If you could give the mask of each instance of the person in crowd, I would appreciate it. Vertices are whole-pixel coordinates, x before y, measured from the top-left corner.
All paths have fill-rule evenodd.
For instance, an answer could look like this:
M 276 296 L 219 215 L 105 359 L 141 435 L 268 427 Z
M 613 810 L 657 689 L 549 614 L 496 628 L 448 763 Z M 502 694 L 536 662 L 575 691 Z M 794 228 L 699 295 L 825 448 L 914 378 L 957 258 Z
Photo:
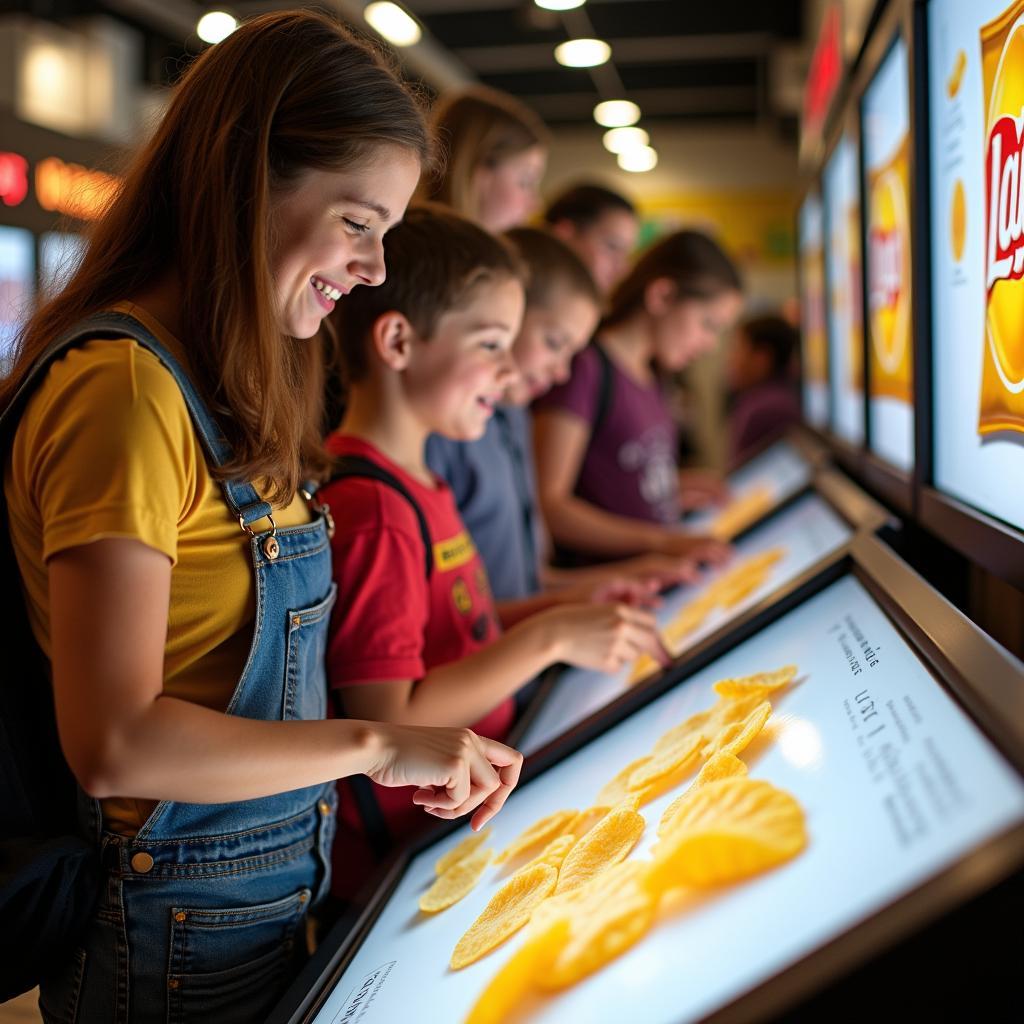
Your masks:
M 429 133 L 415 101 L 380 58 L 326 16 L 292 11 L 258 17 L 200 56 L 185 73 L 155 134 L 139 153 L 93 235 L 80 267 L 30 321 L 0 399 L 18 423 L 5 461 L 4 496 L 29 622 L 50 669 L 61 746 L 81 790 L 81 835 L 100 852 L 95 910 L 72 957 L 49 970 L 40 990 L 44 1019 L 175 1021 L 249 1022 L 264 1019 L 302 961 L 306 915 L 328 889 L 336 779 L 362 772 L 383 786 L 404 787 L 426 812 L 446 818 L 471 812 L 477 828 L 498 810 L 519 775 L 519 753 L 464 728 L 471 716 L 453 716 L 450 728 L 422 728 L 412 721 L 325 720 L 326 686 L 322 655 L 333 594 L 326 510 L 308 495 L 327 465 L 318 419 L 323 383 L 320 323 L 351 288 L 369 291 L 385 278 L 382 237 L 401 217 L 430 153 Z
M 554 234 L 568 244 L 580 257 L 590 272 L 602 295 L 609 295 L 627 271 L 630 258 L 637 244 L 639 221 L 634 205 L 619 193 L 595 183 L 583 182 L 565 189 L 548 206 L 544 214 L 544 220 Z
M 719 497 L 715 483 L 679 470 L 677 432 L 659 375 L 676 372 L 717 344 L 721 333 L 733 323 L 742 308 L 742 285 L 734 264 L 712 239 L 697 231 L 680 231 L 661 240 L 646 252 L 614 292 L 593 344 L 576 356 L 569 381 L 557 387 L 537 403 L 534 420 L 539 499 L 548 528 L 565 561 L 601 561 L 649 552 L 716 560 L 727 557 L 727 549 L 680 528 L 685 491 L 706 490 L 708 499 Z
M 493 233 L 499 233 L 526 222 L 539 206 L 539 188 L 546 166 L 549 132 L 539 117 L 512 96 L 483 87 L 473 88 L 441 97 L 432 111 L 431 120 L 442 146 L 446 148 L 447 156 L 439 172 L 425 179 L 422 195 L 447 206 Z
M 527 269 L 524 318 L 511 350 L 518 372 L 492 414 L 479 441 L 464 441 L 432 434 L 427 445 L 427 464 L 451 489 L 461 515 L 486 566 L 491 588 L 502 612 L 515 614 L 517 605 L 539 610 L 544 604 L 591 598 L 603 588 L 632 578 L 642 584 L 634 598 L 694 577 L 690 560 L 651 554 L 598 567 L 558 570 L 547 565 L 548 545 L 537 502 L 529 404 L 568 379 L 572 359 L 589 341 L 598 323 L 601 297 L 591 275 L 576 253 L 547 230 L 522 226 L 505 234 Z
M 562 662 L 616 672 L 643 652 L 664 658 L 651 613 L 622 602 L 565 604 L 516 620 L 498 617 L 483 563 L 461 519 L 450 489 L 426 467 L 425 446 L 430 433 L 466 440 L 479 439 L 508 387 L 518 378 L 510 349 L 520 329 L 524 304 L 521 264 L 507 244 L 441 205 L 412 209 L 384 240 L 389 279 L 379 288 L 358 292 L 340 305 L 333 319 L 340 338 L 347 393 L 345 419 L 327 443 L 336 460 L 333 481 L 322 490 L 338 525 L 332 544 L 338 594 L 327 651 L 329 681 L 345 715 L 406 725 L 470 726 L 480 735 L 502 739 L 513 722 L 515 692 L 549 665 Z M 409 792 L 376 790 L 340 783 L 339 840 L 336 844 L 335 893 L 340 900 L 352 900 L 354 881 L 422 823 Z

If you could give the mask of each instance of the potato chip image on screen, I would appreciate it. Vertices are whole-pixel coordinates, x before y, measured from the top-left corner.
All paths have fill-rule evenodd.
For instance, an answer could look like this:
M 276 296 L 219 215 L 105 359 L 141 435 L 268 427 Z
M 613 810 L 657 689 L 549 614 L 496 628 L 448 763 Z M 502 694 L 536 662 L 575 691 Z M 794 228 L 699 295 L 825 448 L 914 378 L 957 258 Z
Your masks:
M 908 404 L 912 404 L 912 378 L 909 189 L 909 136 L 905 135 L 890 160 L 869 173 L 868 225 L 868 303 L 871 331 L 870 368 L 870 390 L 874 397 L 889 397 Z
M 1005 430 L 1024 434 L 1024 245 L 1024 213 L 1021 177 L 1024 154 L 1024 25 L 1024 0 L 1019 0 L 981 30 L 982 68 L 986 109 L 985 165 L 985 241 L 986 303 L 985 336 L 978 431 L 982 436 Z

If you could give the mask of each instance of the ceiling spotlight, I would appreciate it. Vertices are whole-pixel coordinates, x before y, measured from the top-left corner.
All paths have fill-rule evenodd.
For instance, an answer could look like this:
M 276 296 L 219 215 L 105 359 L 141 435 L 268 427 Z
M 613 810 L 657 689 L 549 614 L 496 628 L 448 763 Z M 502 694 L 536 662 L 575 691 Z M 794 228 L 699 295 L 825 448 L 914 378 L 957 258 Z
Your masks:
M 603 127 L 613 128 L 633 125 L 640 119 L 641 113 L 640 109 L 636 103 L 626 100 L 608 100 L 600 103 L 595 106 L 593 114 L 596 122 Z
M 420 41 L 422 34 L 419 24 L 403 9 L 389 0 L 367 4 L 363 12 L 365 20 L 382 36 L 395 46 L 404 47 L 413 45 Z
M 658 159 L 656 151 L 651 146 L 643 146 L 630 149 L 618 155 L 617 160 L 619 167 L 626 171 L 637 173 L 649 171 L 656 166 Z
M 615 154 L 620 154 L 630 149 L 647 147 L 650 140 L 648 133 L 644 129 L 637 127 L 616 127 L 605 132 L 603 138 L 603 144 L 608 151 Z
M 237 26 L 237 20 L 230 14 L 220 11 L 206 13 L 198 22 L 196 31 L 200 39 L 207 43 L 214 44 L 220 42 L 234 31 Z
M 556 11 L 563 11 L 577 8 L 583 5 L 586 0 L 534 0 L 536 6 L 547 10 Z
M 558 63 L 568 67 L 581 68 L 597 66 L 605 63 L 611 55 L 611 48 L 608 43 L 598 39 L 581 38 L 571 40 L 557 46 L 555 50 L 555 57 Z

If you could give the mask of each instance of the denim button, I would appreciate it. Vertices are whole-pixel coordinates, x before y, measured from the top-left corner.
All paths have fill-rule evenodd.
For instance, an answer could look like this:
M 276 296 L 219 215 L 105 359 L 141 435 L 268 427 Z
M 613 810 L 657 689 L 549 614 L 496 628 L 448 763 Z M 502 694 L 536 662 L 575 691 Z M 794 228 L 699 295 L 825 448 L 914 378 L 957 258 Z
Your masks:
M 154 867 L 154 859 L 150 854 L 144 851 L 140 851 L 132 856 L 130 863 L 133 871 L 142 874 L 148 873 Z
M 263 550 L 266 557 L 271 560 L 276 559 L 280 553 L 280 545 L 276 537 L 272 535 L 264 540 L 263 545 Z
M 319 809 L 322 815 L 326 815 L 330 814 L 331 810 L 330 806 L 324 799 L 319 802 Z

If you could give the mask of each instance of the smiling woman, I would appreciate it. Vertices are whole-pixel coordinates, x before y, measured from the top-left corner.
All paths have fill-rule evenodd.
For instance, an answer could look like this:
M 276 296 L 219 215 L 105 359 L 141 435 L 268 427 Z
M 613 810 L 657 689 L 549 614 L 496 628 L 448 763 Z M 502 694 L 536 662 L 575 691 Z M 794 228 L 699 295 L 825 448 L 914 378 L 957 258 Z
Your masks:
M 401 218 L 432 147 L 419 106 L 379 57 L 325 16 L 294 12 L 257 18 L 205 52 L 185 74 L 153 139 L 137 156 L 60 299 L 43 306 L 27 327 L 14 372 L 3 385 L 6 528 L 0 529 L 0 556 L 20 575 L 26 602 L 15 611 L 12 677 L 35 702 L 13 726 L 37 759 L 32 771 L 3 762 L 3 792 L 28 794 L 15 811 L 4 806 L 4 836 L 54 836 L 57 851 L 77 850 L 77 861 L 38 856 L 12 885 L 7 862 L 0 866 L 0 892 L 32 891 L 39 907 L 76 906 L 64 928 L 0 900 L 0 919 L 23 948 L 15 979 L 6 955 L 0 963 L 2 991 L 18 991 L 44 975 L 40 1003 L 47 1021 L 126 1019 L 239 1022 L 263 1019 L 303 959 L 305 915 L 328 889 L 336 778 L 363 772 L 384 786 L 412 786 L 432 814 L 449 817 L 473 811 L 477 828 L 499 809 L 518 776 L 519 754 L 463 729 L 428 729 L 325 718 L 324 646 L 333 602 L 327 511 L 297 487 L 327 466 L 319 432 L 323 371 L 319 327 L 344 292 L 384 280 L 382 237 Z M 51 739 L 54 707 L 61 748 Z

